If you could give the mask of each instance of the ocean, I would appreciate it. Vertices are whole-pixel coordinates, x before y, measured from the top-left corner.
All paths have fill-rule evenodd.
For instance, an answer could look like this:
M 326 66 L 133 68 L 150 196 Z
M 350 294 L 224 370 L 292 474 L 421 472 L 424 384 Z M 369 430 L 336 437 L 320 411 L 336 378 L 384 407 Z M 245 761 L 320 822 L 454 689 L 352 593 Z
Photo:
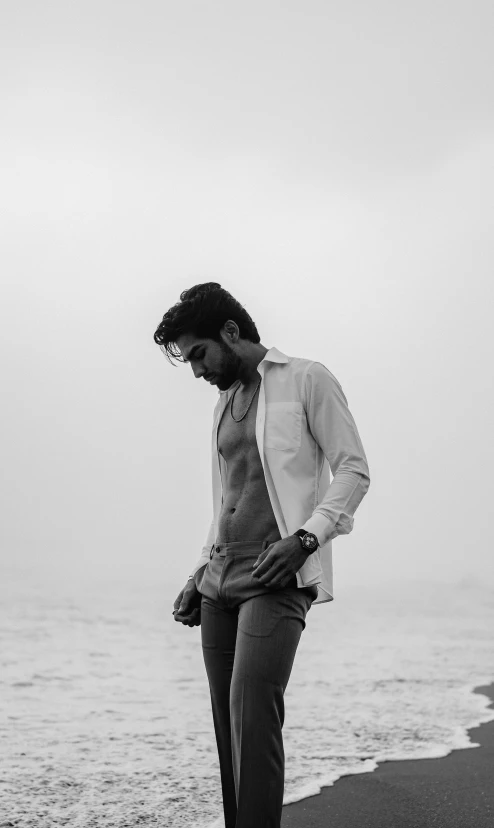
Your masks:
M 66 825 L 84 828 L 155 828 L 218 828 L 223 825 L 219 772 L 206 675 L 202 659 L 199 627 L 191 628 L 173 622 L 172 609 L 177 590 L 168 588 L 164 574 L 66 577 L 56 580 L 35 569 L 2 569 L 0 587 L 0 824 L 26 828 L 55 828 Z M 486 697 L 472 693 L 473 687 L 494 681 L 494 589 L 471 582 L 457 585 L 419 582 L 338 588 L 334 602 L 311 607 L 285 697 L 286 711 L 284 734 L 286 761 L 285 804 L 314 794 L 343 775 L 370 772 L 383 760 L 445 756 L 454 748 L 475 749 L 465 730 L 494 718 Z

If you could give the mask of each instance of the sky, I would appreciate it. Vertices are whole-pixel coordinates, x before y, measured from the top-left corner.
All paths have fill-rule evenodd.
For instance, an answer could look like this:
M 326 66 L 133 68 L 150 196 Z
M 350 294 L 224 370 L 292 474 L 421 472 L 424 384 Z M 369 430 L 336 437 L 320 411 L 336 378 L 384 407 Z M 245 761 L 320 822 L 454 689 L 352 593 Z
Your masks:
M 156 577 L 178 592 L 201 551 L 211 517 L 210 431 L 218 390 L 194 378 L 190 365 L 171 366 L 152 339 L 163 314 L 194 284 L 215 280 L 234 295 L 255 320 L 264 346 L 323 363 L 340 380 L 366 450 L 372 485 L 356 514 L 353 533 L 333 541 L 334 587 L 423 579 L 494 587 L 492 510 L 493 406 L 492 356 L 494 139 L 493 6 L 488 2 L 354 2 L 149 2 L 19 2 L 3 7 L 0 40 L 0 144 L 2 432 L 1 565 L 77 577 Z

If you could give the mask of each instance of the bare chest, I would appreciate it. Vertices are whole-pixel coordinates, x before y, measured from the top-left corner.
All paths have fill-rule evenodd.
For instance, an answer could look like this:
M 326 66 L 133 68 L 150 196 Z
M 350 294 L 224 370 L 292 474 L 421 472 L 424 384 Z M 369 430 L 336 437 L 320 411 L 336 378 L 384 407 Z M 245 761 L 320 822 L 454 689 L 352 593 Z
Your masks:
M 251 390 L 248 394 L 241 395 L 237 392 L 234 397 L 228 403 L 223 413 L 218 430 L 218 450 L 227 463 L 247 454 L 257 447 L 255 432 L 259 392 L 259 388 L 255 392 Z

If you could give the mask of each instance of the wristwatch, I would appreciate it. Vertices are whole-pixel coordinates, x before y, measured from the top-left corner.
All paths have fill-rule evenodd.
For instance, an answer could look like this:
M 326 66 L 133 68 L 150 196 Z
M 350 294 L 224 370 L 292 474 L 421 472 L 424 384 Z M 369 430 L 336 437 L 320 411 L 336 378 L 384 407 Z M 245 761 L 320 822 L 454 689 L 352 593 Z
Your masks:
M 293 533 L 293 534 L 299 537 L 301 541 L 304 551 L 311 555 L 319 546 L 319 542 L 316 535 L 303 529 L 300 529 Z

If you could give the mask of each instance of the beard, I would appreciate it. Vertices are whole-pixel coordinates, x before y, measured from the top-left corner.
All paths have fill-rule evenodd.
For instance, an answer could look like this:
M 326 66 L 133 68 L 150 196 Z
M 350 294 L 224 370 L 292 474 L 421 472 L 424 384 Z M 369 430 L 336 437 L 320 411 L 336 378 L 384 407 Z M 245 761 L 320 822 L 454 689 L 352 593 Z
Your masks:
M 221 368 L 216 374 L 216 385 L 220 391 L 228 390 L 240 377 L 240 371 L 242 363 L 241 358 L 237 356 L 232 348 L 226 343 L 222 341 L 220 347 L 222 354 L 222 359 Z

